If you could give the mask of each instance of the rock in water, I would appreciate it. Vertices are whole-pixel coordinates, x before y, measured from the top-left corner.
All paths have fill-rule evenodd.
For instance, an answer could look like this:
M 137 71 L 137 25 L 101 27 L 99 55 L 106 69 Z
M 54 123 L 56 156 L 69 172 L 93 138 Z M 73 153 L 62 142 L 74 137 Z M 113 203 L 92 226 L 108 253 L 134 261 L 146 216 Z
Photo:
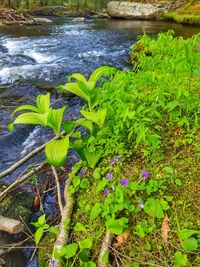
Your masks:
M 38 24 L 43 24 L 52 23 L 52 20 L 45 18 L 34 18 L 34 22 L 36 22 Z
M 79 17 L 75 18 L 71 21 L 76 22 L 84 22 L 85 20 L 85 18 L 83 17 Z
M 107 12 L 111 17 L 116 18 L 136 19 L 147 20 L 154 19 L 158 18 L 167 11 L 164 4 L 163 6 L 148 4 L 132 2 L 125 2 L 111 1 L 110 3 L 109 1 L 107 8 Z

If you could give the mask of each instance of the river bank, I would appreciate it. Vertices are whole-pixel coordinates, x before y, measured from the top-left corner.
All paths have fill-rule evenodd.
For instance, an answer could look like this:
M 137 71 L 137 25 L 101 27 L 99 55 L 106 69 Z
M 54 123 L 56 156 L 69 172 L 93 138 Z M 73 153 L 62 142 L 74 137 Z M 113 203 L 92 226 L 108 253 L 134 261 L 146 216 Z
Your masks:
M 44 18 L 48 16 L 65 17 L 76 17 L 83 20 L 84 22 L 84 18 L 105 18 L 109 19 L 116 18 L 114 19 L 147 20 L 161 20 L 172 21 L 178 23 L 200 26 L 200 16 L 199 12 L 200 8 L 200 2 L 196 1 L 188 2 L 187 0 L 183 0 L 169 1 L 165 2 L 157 0 L 152 3 L 152 1 L 146 1 L 145 3 L 137 2 L 113 1 L 109 2 L 106 9 L 79 8 L 70 6 L 46 6 L 36 7 L 28 11 L 28 10 L 23 13 L 12 9 L 0 9 L 0 24 L 15 25 L 15 24 L 22 25 L 38 25 L 46 23 L 51 23 L 51 20 Z M 38 16 L 42 16 L 42 18 L 38 18 Z

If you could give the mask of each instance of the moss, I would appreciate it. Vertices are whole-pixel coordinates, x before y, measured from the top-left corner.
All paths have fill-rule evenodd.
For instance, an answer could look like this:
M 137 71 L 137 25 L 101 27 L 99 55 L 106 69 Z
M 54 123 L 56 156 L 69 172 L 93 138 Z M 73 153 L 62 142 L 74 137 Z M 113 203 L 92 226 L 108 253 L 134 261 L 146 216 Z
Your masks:
M 53 247 L 55 240 L 55 235 L 51 233 L 47 233 L 40 244 L 40 247 L 38 251 L 38 267 L 44 267 L 48 266 L 48 263 L 50 259 Z
M 33 196 L 30 194 L 22 190 L 17 190 L 7 196 L 0 204 L 0 214 L 6 217 L 9 217 L 14 219 L 18 219 L 21 217 L 27 222 L 28 222 L 32 213 L 31 209 L 33 204 Z M 5 186 L 1 186 L 0 188 L 2 191 L 4 187 L 5 189 Z
M 167 20 L 173 21 L 179 23 L 195 25 L 200 25 L 200 1 L 189 1 L 188 3 L 184 5 L 180 8 L 174 11 L 164 14 L 164 18 Z

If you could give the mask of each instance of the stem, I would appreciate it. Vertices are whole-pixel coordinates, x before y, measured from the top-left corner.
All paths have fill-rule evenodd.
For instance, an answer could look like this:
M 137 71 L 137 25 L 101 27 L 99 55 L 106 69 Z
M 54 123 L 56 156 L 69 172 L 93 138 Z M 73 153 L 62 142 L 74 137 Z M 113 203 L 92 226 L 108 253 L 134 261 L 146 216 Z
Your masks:
M 52 167 L 53 174 L 55 178 L 57 189 L 58 202 L 60 210 L 61 215 L 63 211 L 63 207 L 61 193 L 59 179 L 58 175 L 56 171 L 56 168 L 54 166 L 50 166 Z

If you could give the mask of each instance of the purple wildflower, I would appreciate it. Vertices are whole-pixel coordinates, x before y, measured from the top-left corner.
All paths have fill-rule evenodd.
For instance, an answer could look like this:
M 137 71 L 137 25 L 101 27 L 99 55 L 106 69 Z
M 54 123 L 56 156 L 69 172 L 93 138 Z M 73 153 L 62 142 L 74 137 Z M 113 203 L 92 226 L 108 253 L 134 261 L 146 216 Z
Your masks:
M 122 158 L 118 157 L 115 157 L 115 161 L 122 162 Z
M 108 178 L 111 182 L 113 178 L 113 175 L 110 173 L 107 173 L 106 179 L 108 180 Z
M 86 169 L 84 168 L 82 168 L 79 174 L 81 175 L 79 176 L 84 176 L 86 173 Z
M 104 193 L 105 196 L 108 196 L 109 192 L 109 189 L 107 188 L 105 188 Z
M 121 185 L 127 187 L 130 181 L 127 179 L 122 178 L 121 181 Z
M 50 266 L 53 267 L 54 267 L 56 262 L 53 258 L 54 257 L 51 257 L 50 262 Z
M 113 160 L 112 159 L 109 165 L 111 166 L 115 165 L 115 161 Z
M 142 178 L 148 179 L 149 177 L 149 172 L 148 171 L 142 170 Z

